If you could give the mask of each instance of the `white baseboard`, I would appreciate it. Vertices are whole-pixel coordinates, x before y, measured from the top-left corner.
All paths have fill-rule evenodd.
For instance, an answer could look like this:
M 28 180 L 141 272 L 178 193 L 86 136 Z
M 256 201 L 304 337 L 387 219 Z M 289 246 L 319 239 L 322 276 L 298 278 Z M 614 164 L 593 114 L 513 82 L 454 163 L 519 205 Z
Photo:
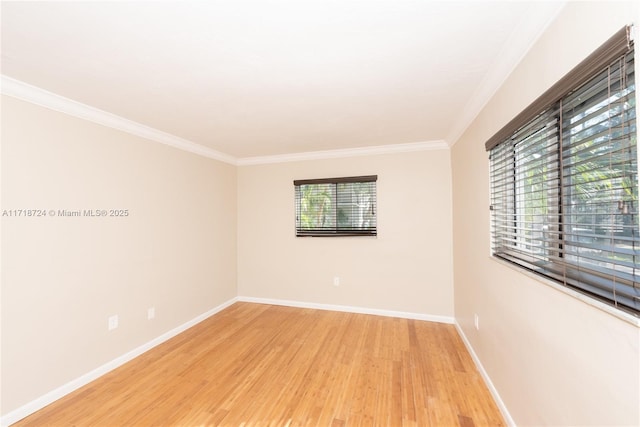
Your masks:
M 316 309 L 323 310 L 375 315 L 381 316 L 401 318 L 451 324 L 455 322 L 454 318 L 450 316 L 433 315 L 385 310 L 360 307 L 324 304 L 304 302 L 288 300 L 261 298 L 239 296 L 238 301 L 264 304 Z
M 488 374 L 484 368 L 481 362 L 459 324 L 455 322 L 456 328 L 472 358 L 483 379 L 494 399 L 508 426 L 512 427 L 516 427 L 516 424 L 509 412 L 506 406 L 492 382 Z
M 177 327 L 138 347 L 95 369 L 14 410 L 8 413 L 0 418 L 0 426 L 6 427 L 28 416 L 107 373 L 186 330 L 192 327 L 236 302 L 239 299 L 235 297 Z

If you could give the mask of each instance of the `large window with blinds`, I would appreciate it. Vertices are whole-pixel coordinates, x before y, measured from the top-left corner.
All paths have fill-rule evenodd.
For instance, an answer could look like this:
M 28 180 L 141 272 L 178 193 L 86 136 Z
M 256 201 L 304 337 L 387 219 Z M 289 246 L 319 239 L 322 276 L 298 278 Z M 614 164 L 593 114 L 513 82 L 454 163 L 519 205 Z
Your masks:
M 377 236 L 377 194 L 376 189 L 377 175 L 365 176 L 299 180 L 294 181 L 295 193 L 296 236 Z
M 634 58 L 633 45 L 629 38 L 629 28 L 624 28 L 588 58 L 487 143 L 490 153 L 492 252 L 497 256 L 638 316 L 640 312 L 640 240 L 638 198 L 638 168 Z

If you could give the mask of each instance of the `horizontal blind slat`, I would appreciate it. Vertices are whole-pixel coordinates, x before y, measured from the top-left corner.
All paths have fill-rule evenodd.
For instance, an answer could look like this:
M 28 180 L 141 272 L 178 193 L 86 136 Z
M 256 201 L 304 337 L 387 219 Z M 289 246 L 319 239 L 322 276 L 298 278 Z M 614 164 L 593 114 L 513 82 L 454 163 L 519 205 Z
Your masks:
M 492 254 L 618 306 L 640 315 L 640 230 L 638 224 L 638 195 L 634 55 L 632 51 L 613 61 L 578 88 L 572 89 L 555 105 L 532 117 L 530 121 L 502 139 L 490 152 Z

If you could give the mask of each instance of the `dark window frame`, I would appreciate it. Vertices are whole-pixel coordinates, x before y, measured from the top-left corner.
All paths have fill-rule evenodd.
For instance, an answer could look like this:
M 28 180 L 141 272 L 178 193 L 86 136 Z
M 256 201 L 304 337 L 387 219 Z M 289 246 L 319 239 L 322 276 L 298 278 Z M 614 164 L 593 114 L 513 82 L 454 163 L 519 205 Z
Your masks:
M 358 236 L 377 236 L 377 175 L 294 180 L 295 201 L 295 237 L 335 237 Z M 350 216 L 348 216 L 349 225 L 340 225 L 339 215 L 344 212 L 351 213 L 346 209 L 348 205 L 353 205 L 345 194 L 349 191 L 352 197 L 356 186 L 363 186 L 368 192 L 369 199 L 366 200 L 367 206 L 356 206 L 362 211 L 366 208 L 367 221 L 359 226 L 354 226 Z M 322 217 L 323 223 L 310 225 L 304 221 L 304 199 L 311 196 L 305 194 L 309 190 L 312 195 L 321 197 L 325 200 L 329 210 L 328 214 Z M 319 220 L 317 213 L 310 219 Z M 328 218 L 328 224 L 324 224 L 324 217 Z
M 633 43 L 630 38 L 630 27 L 624 27 L 586 59 L 487 141 L 485 148 L 490 152 L 491 180 L 491 254 L 640 318 L 640 243 L 638 197 L 636 105 Z M 587 166 L 592 176 L 602 175 L 601 181 L 609 186 L 599 186 L 596 179 L 586 183 L 592 189 L 610 193 L 588 202 L 576 201 L 577 189 L 586 173 L 581 170 Z M 601 132 L 594 118 L 599 101 L 603 103 L 602 109 L 608 131 Z M 619 112 L 617 93 L 625 93 L 628 100 L 623 113 Z M 633 197 L 627 203 L 619 195 L 630 189 Z M 591 228 L 581 228 L 587 216 L 592 216 Z M 615 167 L 607 167 L 603 157 L 614 159 Z M 584 131 L 597 134 L 582 138 L 575 136 Z M 603 232 L 602 217 L 608 221 Z M 632 184 L 622 184 L 623 179 L 629 180 Z M 614 124 L 618 116 L 625 117 Z M 596 136 L 606 134 L 599 141 Z

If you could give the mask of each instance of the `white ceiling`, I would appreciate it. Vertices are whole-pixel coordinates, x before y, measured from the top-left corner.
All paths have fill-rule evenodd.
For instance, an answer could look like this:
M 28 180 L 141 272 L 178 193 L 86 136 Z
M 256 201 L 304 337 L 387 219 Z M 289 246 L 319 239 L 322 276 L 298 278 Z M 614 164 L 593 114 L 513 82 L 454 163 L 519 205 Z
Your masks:
M 238 1 L 110 2 L 2 2 L 2 74 L 9 77 L 238 158 L 443 140 L 452 145 L 562 6 L 562 2 L 408 1 L 316 0 L 298 1 Z

